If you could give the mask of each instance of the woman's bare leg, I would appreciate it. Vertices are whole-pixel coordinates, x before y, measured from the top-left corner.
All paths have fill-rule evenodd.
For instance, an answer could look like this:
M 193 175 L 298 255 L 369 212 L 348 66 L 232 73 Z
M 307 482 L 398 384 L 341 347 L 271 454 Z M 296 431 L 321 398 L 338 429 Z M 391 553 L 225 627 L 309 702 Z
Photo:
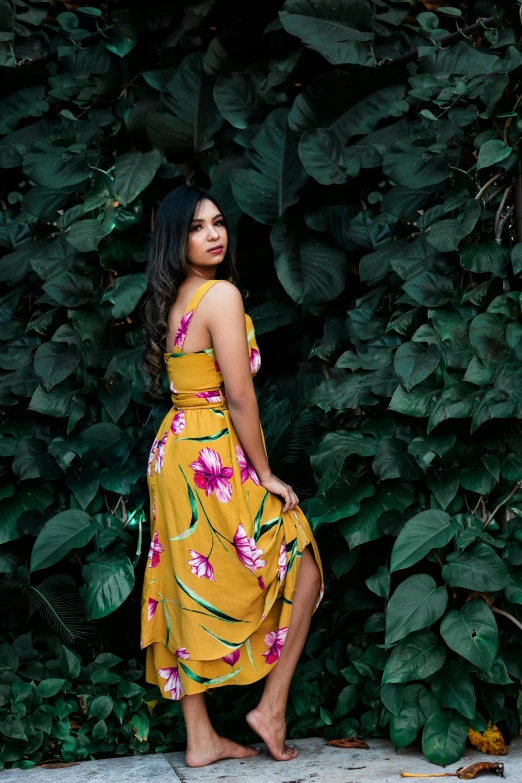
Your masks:
M 201 767 L 223 758 L 243 758 L 257 755 L 260 751 L 256 749 L 243 746 L 218 735 L 212 726 L 208 714 L 203 693 L 191 695 L 186 695 L 180 700 L 187 730 L 186 764 L 190 767 Z
M 317 600 L 321 582 L 320 573 L 314 557 L 307 546 L 303 552 L 293 599 L 293 607 L 287 637 L 279 658 L 271 672 L 267 675 L 263 694 L 258 706 L 247 715 L 247 722 L 251 727 L 266 743 L 273 757 L 277 760 L 284 761 L 294 759 L 298 751 L 285 745 L 286 729 L 285 717 L 289 688 L 295 668 L 306 640 L 314 607 Z

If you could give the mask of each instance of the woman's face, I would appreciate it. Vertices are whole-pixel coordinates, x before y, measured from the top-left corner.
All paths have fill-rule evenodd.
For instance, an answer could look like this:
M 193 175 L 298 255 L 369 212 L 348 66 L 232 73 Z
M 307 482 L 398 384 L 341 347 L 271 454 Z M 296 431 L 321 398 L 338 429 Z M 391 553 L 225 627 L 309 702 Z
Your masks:
M 206 267 L 218 265 L 223 259 L 227 249 L 228 237 L 222 216 L 215 204 L 206 198 L 198 203 L 195 211 L 189 232 L 187 251 L 187 262 L 194 267 Z

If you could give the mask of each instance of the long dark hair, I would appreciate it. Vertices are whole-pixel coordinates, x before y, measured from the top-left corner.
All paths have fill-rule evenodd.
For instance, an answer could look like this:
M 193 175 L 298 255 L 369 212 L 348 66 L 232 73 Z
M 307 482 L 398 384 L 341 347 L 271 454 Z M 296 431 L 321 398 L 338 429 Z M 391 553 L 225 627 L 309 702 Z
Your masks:
M 204 199 L 208 199 L 214 203 L 223 217 L 223 222 L 229 233 L 228 225 L 224 213 L 215 197 L 206 189 L 196 186 L 179 185 L 162 200 L 157 212 L 154 225 L 150 255 L 146 270 L 147 289 L 142 311 L 145 345 L 143 368 L 150 376 L 149 391 L 154 398 L 161 399 L 164 395 L 162 380 L 165 341 L 168 330 L 168 313 L 177 296 L 180 284 L 187 278 L 189 271 L 186 254 L 191 223 L 198 203 Z M 217 278 L 227 280 L 235 284 L 238 278 L 233 250 L 231 250 L 230 233 L 224 258 L 217 268 Z

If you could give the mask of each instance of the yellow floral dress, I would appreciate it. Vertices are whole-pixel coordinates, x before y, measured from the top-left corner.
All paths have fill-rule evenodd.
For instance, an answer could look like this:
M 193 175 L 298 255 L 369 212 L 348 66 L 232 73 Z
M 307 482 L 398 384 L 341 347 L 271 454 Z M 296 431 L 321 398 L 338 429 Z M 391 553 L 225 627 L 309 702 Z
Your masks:
M 224 384 L 213 349 L 182 353 L 183 343 L 189 324 L 202 297 L 217 280 L 209 280 L 199 287 L 190 300 L 175 336 L 174 352 L 165 355 L 173 405 L 160 426 L 148 457 L 147 477 L 150 496 L 151 537 L 142 595 L 141 620 L 141 647 L 146 649 L 146 681 L 159 686 L 164 697 L 175 699 L 226 684 L 248 684 L 265 676 L 276 663 L 287 635 L 300 559 L 304 548 L 310 543 L 322 575 L 320 556 L 307 519 L 299 507 L 282 514 L 283 500 L 263 488 L 239 441 L 229 413 Z M 252 376 L 260 369 L 260 355 L 251 318 L 245 315 Z M 321 586 L 316 608 L 324 591 Z

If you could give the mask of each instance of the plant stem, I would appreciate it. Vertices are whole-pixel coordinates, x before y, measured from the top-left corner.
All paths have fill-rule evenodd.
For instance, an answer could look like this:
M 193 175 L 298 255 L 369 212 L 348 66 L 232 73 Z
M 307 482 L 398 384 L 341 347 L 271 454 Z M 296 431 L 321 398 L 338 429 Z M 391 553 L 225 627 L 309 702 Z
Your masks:
M 504 172 L 500 171 L 492 177 L 484 184 L 475 197 L 475 200 L 479 200 L 486 191 L 495 181 L 501 177 Z
M 494 510 L 489 516 L 483 525 L 483 529 L 485 530 L 492 520 L 499 509 L 509 501 L 514 495 L 522 486 L 522 480 L 517 483 L 506 498 L 502 502 L 498 504 Z
M 497 613 L 504 616 L 510 620 L 522 631 L 522 623 L 511 614 L 492 605 L 491 608 L 493 612 Z
M 461 40 L 462 35 L 469 35 L 485 27 L 489 28 L 495 24 L 495 16 L 484 18 L 484 19 L 465 28 L 461 28 L 455 32 L 441 38 L 438 43 L 443 47 L 449 46 Z M 418 51 L 417 48 L 392 60 L 385 59 L 378 62 L 377 65 L 381 67 L 388 67 L 396 65 L 402 65 L 418 59 Z

